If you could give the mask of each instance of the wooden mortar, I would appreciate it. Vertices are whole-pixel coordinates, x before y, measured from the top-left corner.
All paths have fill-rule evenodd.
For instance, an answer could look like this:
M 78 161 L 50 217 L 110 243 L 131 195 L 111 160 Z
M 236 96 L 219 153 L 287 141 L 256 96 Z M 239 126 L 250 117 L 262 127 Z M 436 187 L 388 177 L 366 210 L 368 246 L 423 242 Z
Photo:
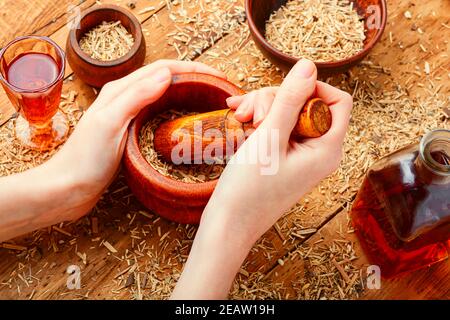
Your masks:
M 162 123 L 154 132 L 154 146 L 155 150 L 165 161 L 177 164 L 172 157 L 172 151 L 177 150 L 175 154 L 181 156 L 177 159 L 185 163 L 190 163 L 213 162 L 224 155 L 231 149 L 235 152 L 243 142 L 254 130 L 252 122 L 242 123 L 236 120 L 234 116 L 234 111 L 230 109 L 224 109 L 205 113 L 183 117 Z M 292 133 L 292 138 L 297 140 L 305 138 L 317 138 L 323 136 L 331 128 L 332 118 L 330 110 L 327 104 L 322 100 L 317 97 L 308 101 L 301 111 L 298 121 Z M 190 147 L 190 154 L 184 155 L 180 149 L 189 150 Z M 205 132 L 210 129 L 214 129 L 215 133 L 210 131 L 211 135 L 205 135 Z M 220 150 L 221 154 L 217 156 L 213 150 Z M 205 154 L 205 150 L 213 151 Z

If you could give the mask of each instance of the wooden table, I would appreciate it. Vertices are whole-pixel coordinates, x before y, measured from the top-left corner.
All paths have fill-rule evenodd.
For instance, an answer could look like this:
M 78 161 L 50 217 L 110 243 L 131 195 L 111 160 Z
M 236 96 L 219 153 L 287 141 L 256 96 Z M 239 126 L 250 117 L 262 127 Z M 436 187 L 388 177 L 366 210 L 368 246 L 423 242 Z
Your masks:
M 339 172 L 324 181 L 303 199 L 273 227 L 253 249 L 237 278 L 231 294 L 232 298 L 269 298 L 292 299 L 312 298 L 365 299 L 450 299 L 450 260 L 396 279 L 383 281 L 379 290 L 369 289 L 365 282 L 367 261 L 348 222 L 348 210 L 361 182 L 364 171 L 377 158 L 418 137 L 429 127 L 450 127 L 447 105 L 436 106 L 428 113 L 419 111 L 422 99 L 448 99 L 450 88 L 449 53 L 450 1 L 390 0 L 388 25 L 381 42 L 362 65 L 343 76 L 328 80 L 352 91 L 355 96 L 355 107 L 342 167 Z M 120 175 L 90 215 L 79 221 L 49 228 L 0 245 L 0 298 L 17 299 L 155 299 L 169 297 L 188 253 L 196 230 L 194 226 L 183 226 L 164 221 L 142 207 L 132 195 Z M 186 46 L 174 39 L 174 33 L 187 30 L 180 20 L 181 3 L 169 9 L 164 0 L 110 0 L 101 2 L 126 6 L 131 2 L 135 3 L 134 13 L 142 23 L 147 43 L 147 63 L 160 59 L 191 58 L 223 69 L 232 81 L 249 90 L 263 86 L 280 83 L 282 74 L 263 60 L 255 49 L 244 22 L 227 34 L 220 24 L 213 33 L 203 28 L 195 37 L 209 40 L 198 52 L 185 52 Z M 26 0 L 5 0 L 0 3 L 0 47 L 19 35 L 31 34 L 48 35 L 64 48 L 67 35 L 68 6 L 83 10 L 96 4 L 95 0 L 35 0 L 31 6 Z M 235 8 L 242 6 L 242 0 L 200 2 L 184 0 L 185 16 L 192 17 L 198 14 L 206 25 L 223 14 L 215 5 L 231 15 L 234 22 L 240 20 Z M 86 109 L 95 98 L 96 92 L 78 79 L 68 67 L 64 89 L 66 95 L 77 91 L 76 100 L 69 98 L 68 104 Z M 399 85 L 407 89 L 405 98 L 417 104 L 380 102 L 375 112 L 366 92 L 381 92 Z M 66 270 L 71 264 L 81 268 L 81 290 L 69 290 L 66 285 L 68 277 Z M 0 97 L 0 122 L 5 130 L 14 111 L 2 91 Z M 401 125 L 407 124 L 409 111 L 417 124 L 417 130 L 402 130 Z M 364 143 L 372 147 L 356 158 L 354 149 Z M 424 70 L 425 61 L 432 67 L 429 75 Z M 396 114 L 392 121 L 384 121 L 392 112 Z M 3 141 L 2 152 L 7 152 L 9 145 Z M 24 161 L 13 154 L 10 154 L 12 161 Z M 409 11 L 413 18 L 406 19 L 404 11 Z M 379 129 L 369 128 L 379 120 Z M 5 168 L 10 164 L 5 162 L 0 165 Z

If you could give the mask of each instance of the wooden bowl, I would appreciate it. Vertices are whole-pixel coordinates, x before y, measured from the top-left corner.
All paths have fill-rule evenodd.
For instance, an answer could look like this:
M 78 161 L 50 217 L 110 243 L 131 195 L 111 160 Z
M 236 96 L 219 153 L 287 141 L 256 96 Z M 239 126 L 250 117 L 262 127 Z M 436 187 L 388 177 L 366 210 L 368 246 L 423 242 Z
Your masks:
M 386 25 L 387 17 L 387 7 L 386 0 L 352 0 L 357 11 L 365 20 L 366 33 L 365 31 L 366 38 L 364 42 L 364 49 L 355 55 L 342 60 L 330 62 L 315 62 L 320 75 L 328 75 L 347 71 L 350 68 L 358 63 L 364 58 L 380 39 Z M 289 71 L 299 59 L 281 52 L 270 44 L 265 37 L 265 25 L 271 14 L 287 2 L 287 0 L 245 0 L 247 18 L 250 30 L 254 40 L 257 46 L 264 55 L 275 65 L 284 71 Z M 368 23 L 373 22 L 374 12 L 379 15 L 379 28 L 368 28 Z
M 161 99 L 145 108 L 130 125 L 128 138 L 123 159 L 125 175 L 128 184 L 133 193 L 144 206 L 163 217 L 174 222 L 185 224 L 198 224 L 204 209 L 216 185 L 217 180 L 201 183 L 186 183 L 174 180 L 159 173 L 146 161 L 139 148 L 139 136 L 142 128 L 151 118 L 164 111 L 171 109 L 176 109 L 199 112 L 205 112 L 227 108 L 226 99 L 230 96 L 243 94 L 244 92 L 233 84 L 223 79 L 214 76 L 196 73 L 187 73 L 174 76 L 171 86 Z
M 140 68 L 144 62 L 146 54 L 146 46 L 140 23 L 132 13 L 118 6 L 112 5 L 97 5 L 83 12 L 81 16 L 79 29 L 72 28 L 67 39 L 66 48 L 66 52 L 68 61 L 75 74 L 84 82 L 94 87 L 100 88 L 108 82 L 119 79 Z M 92 58 L 80 48 L 79 42 L 83 35 L 90 30 L 104 21 L 108 22 L 120 20 L 122 24 L 134 38 L 135 42 L 130 51 L 124 56 L 118 59 L 110 61 L 102 61 Z

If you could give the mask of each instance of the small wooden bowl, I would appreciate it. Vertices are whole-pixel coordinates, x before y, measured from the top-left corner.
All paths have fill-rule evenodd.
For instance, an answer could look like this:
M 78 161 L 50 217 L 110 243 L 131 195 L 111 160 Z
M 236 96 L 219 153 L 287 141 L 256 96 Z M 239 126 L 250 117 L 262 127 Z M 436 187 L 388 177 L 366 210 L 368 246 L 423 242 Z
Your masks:
M 186 183 L 174 180 L 159 173 L 146 161 L 139 148 L 139 138 L 142 127 L 153 117 L 164 111 L 172 109 L 183 109 L 188 111 L 205 112 L 227 108 L 226 98 L 235 95 L 240 95 L 245 93 L 233 84 L 223 79 L 214 76 L 196 73 L 187 73 L 174 76 L 171 86 L 161 99 L 145 108 L 130 125 L 128 138 L 123 159 L 125 175 L 128 184 L 133 193 L 144 206 L 163 217 L 174 222 L 185 224 L 198 224 L 204 209 L 217 183 L 217 180 L 201 183 Z
M 146 54 L 146 46 L 140 23 L 132 13 L 118 6 L 112 5 L 98 5 L 83 12 L 80 21 L 80 25 L 78 29 L 72 28 L 67 39 L 66 52 L 68 61 L 75 74 L 84 82 L 94 87 L 100 88 L 108 82 L 116 80 L 121 78 L 136 70 L 143 65 Z M 111 61 L 101 61 L 92 58 L 80 48 L 79 42 L 83 35 L 90 30 L 104 21 L 108 22 L 120 20 L 122 24 L 134 38 L 135 42 L 130 51 L 124 56 L 118 59 Z
M 364 42 L 364 49 L 355 55 L 343 60 L 328 62 L 315 62 L 318 69 L 319 74 L 323 76 L 347 71 L 348 69 L 357 64 L 364 58 L 380 39 L 385 29 L 387 18 L 387 7 L 386 0 L 352 0 L 357 11 L 365 20 L 366 33 L 365 31 L 366 38 Z M 287 2 L 287 0 L 245 0 L 246 12 L 248 22 L 251 33 L 256 44 L 262 53 L 275 65 L 284 71 L 289 71 L 299 59 L 284 53 L 272 46 L 265 38 L 265 25 L 271 14 Z M 378 14 L 379 20 L 379 28 L 367 28 L 368 21 L 372 21 L 374 14 Z

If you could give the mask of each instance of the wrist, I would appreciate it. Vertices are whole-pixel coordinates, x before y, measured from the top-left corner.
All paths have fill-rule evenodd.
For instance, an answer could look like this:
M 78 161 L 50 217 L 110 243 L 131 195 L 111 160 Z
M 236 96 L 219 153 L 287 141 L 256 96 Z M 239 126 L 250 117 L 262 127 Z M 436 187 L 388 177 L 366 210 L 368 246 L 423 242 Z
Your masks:
M 58 218 L 58 212 L 67 197 L 67 182 L 63 182 L 49 171 L 45 165 L 19 174 L 5 177 L 0 179 L 0 202 L 3 206 L 0 209 L 0 241 L 7 240 L 32 231 L 41 228 L 60 222 Z
M 43 179 L 42 190 L 41 206 L 46 209 L 49 219 L 46 221 L 47 225 L 56 224 L 63 222 L 77 219 L 88 212 L 95 202 L 91 203 L 94 198 L 93 190 L 90 186 L 90 182 L 83 181 L 82 175 L 77 174 L 55 158 L 36 169 L 37 179 Z
M 198 234 L 205 238 L 215 241 L 210 244 L 221 248 L 210 248 L 212 249 L 233 250 L 247 254 L 251 249 L 258 238 L 254 233 L 243 225 L 241 221 L 237 221 L 234 219 L 235 215 L 230 213 L 231 209 L 225 206 L 219 208 L 209 205 L 208 205 L 203 213 L 199 228 Z
M 249 252 L 252 246 L 244 237 L 235 237 L 235 231 L 229 229 L 229 222 L 225 221 L 224 216 L 218 212 L 208 211 L 212 209 L 206 209 L 203 217 L 187 262 L 182 275 L 179 281 L 172 297 L 174 299 L 222 299 L 226 298 L 236 275 Z
M 28 176 L 23 177 L 25 184 L 28 181 L 33 181 L 33 185 L 29 197 L 29 203 L 34 207 L 35 219 L 38 225 L 36 227 L 40 228 L 59 223 L 63 221 L 62 216 L 68 209 L 67 205 L 70 203 L 74 193 L 76 183 L 69 173 L 70 170 L 66 170 L 67 173 L 63 173 L 54 169 L 50 164 L 48 165 L 43 165 L 32 170 L 28 174 Z

